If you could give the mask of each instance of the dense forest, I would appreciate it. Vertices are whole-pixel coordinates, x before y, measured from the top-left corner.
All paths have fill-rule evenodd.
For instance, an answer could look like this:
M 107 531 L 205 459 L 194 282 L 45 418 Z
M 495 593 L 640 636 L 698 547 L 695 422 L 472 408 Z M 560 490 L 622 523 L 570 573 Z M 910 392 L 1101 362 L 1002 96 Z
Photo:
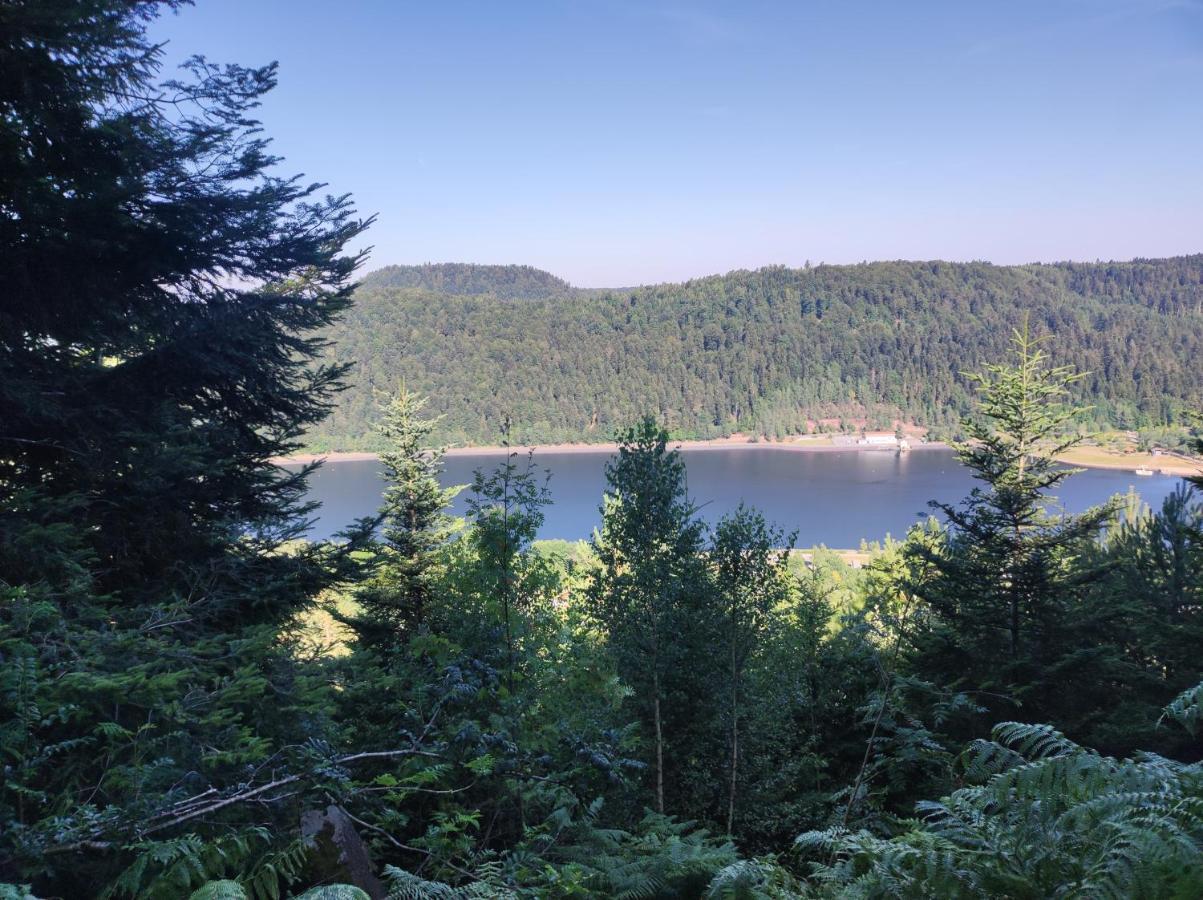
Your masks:
M 361 280 L 354 307 L 331 331 L 331 361 L 355 364 L 357 375 L 333 414 L 309 439 L 319 449 L 375 449 L 376 391 L 392 392 L 400 382 L 430 397 L 433 410 L 443 416 L 438 437 L 451 443 L 497 443 L 507 422 L 513 439 L 524 442 L 600 441 L 647 411 L 657 416 L 676 438 L 708 438 L 740 431 L 776 437 L 844 424 L 888 428 L 898 419 L 928 427 L 938 436 L 955 436 L 973 403 L 967 374 L 1005 353 L 1009 333 L 1026 316 L 1048 336 L 1050 352 L 1088 375 L 1075 388 L 1075 398 L 1092 406 L 1084 427 L 1138 429 L 1176 424 L 1203 401 L 1203 256 L 1133 262 L 1002 267 L 983 263 L 895 262 L 790 269 L 778 267 L 629 290 L 580 291 L 532 268 L 452 265 L 384 268 Z
M 462 264 L 426 264 L 415 266 L 388 266 L 371 273 L 362 280 L 361 286 L 366 288 L 395 289 L 420 289 L 425 291 L 458 296 L 488 296 L 506 300 L 519 299 L 567 298 L 582 294 L 566 282 L 548 273 L 529 266 Z
M 669 448 L 666 410 L 652 409 L 614 428 L 599 531 L 588 544 L 535 542 L 549 499 L 537 454 L 512 454 L 474 477 L 464 518 L 448 514 L 454 489 L 441 486 L 440 403 L 411 386 L 391 389 L 374 428 L 387 485 L 379 512 L 329 542 L 302 541 L 307 476 L 272 464 L 323 422 L 353 370 L 329 364 L 340 317 L 354 316 L 358 257 L 345 248 L 369 227 L 347 199 L 275 174 L 281 165 L 253 117 L 277 70 L 194 61 L 167 81 L 147 24 L 171 2 L 94 0 L 66 4 L 16 3 L 0 9 L 0 460 L 0 899 L 397 900 L 404 898 L 1199 897 L 1203 891 L 1203 479 L 1188 480 L 1156 511 L 1127 496 L 1073 517 L 1051 512 L 1044 499 L 1075 473 L 1052 460 L 1078 439 L 1084 377 L 1037 310 L 991 342 L 967 380 L 962 457 L 980 485 L 856 569 L 825 553 L 804 564 L 786 535 L 754 509 L 740 508 L 708 527 L 689 498 L 684 457 Z M 1186 334 L 1196 310 L 1146 310 L 1094 267 L 1053 267 L 1046 272 L 1115 314 L 1138 346 Z M 1111 364 L 1124 386 L 1186 375 L 1166 356 Z M 1190 262 L 1115 266 L 1131 276 L 1190 281 Z M 1047 271 L 936 266 L 932 279 L 981 270 L 1023 283 Z M 499 409 L 531 387 L 500 376 L 487 383 Z M 655 327 L 629 300 L 587 298 Z M 456 304 L 520 309 L 538 300 L 459 299 Z M 746 278 L 812 278 L 783 270 Z M 1166 394 L 1175 410 L 1194 395 Z

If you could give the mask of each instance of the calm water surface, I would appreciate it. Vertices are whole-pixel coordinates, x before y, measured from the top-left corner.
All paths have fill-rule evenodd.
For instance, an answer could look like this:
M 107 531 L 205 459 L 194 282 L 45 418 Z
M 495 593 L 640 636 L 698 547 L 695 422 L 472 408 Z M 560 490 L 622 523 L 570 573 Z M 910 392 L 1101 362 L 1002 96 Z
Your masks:
M 742 502 L 758 507 L 770 521 L 798 534 L 797 546 L 857 547 L 861 541 L 903 536 L 910 525 L 928 515 L 928 500 L 955 502 L 967 494 L 975 482 L 948 449 L 918 449 L 901 457 L 886 451 L 799 452 L 743 447 L 684 449 L 689 491 L 705 520 L 713 522 Z M 585 539 L 599 524 L 607 451 L 580 453 L 535 453 L 535 466 L 552 472 L 549 487 L 555 504 L 547 508 L 541 538 Z M 382 488 L 378 461 L 327 462 L 311 479 L 311 496 L 323 503 L 309 537 L 326 539 L 358 517 L 371 514 L 380 503 Z M 1060 491 L 1059 502 L 1069 512 L 1079 512 L 1133 486 L 1155 510 L 1181 481 L 1167 476 L 1138 477 L 1131 472 L 1093 469 L 1069 477 Z M 476 469 L 491 470 L 504 460 L 501 456 L 453 456 L 446 459 L 444 485 L 469 484 Z M 453 512 L 464 513 L 467 491 L 458 497 Z

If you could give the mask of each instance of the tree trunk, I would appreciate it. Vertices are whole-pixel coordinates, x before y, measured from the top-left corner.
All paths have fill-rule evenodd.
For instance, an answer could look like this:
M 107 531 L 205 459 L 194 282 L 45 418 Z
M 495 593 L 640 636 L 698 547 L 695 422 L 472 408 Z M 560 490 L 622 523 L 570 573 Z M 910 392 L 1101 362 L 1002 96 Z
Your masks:
M 736 794 L 738 752 L 738 721 L 737 688 L 733 683 L 732 694 L 732 725 L 729 792 L 727 816 L 727 833 L 730 837 L 732 833 Z
M 654 688 L 654 695 L 653 702 L 656 748 L 656 795 L 657 811 L 661 814 L 665 813 L 664 791 L 663 742 L 660 703 L 660 688 L 659 675 L 658 671 L 653 674 Z
M 1012 661 L 1017 660 L 1019 651 L 1020 621 L 1019 618 L 1019 601 L 1017 597 L 1012 597 L 1010 607 L 1010 646 Z

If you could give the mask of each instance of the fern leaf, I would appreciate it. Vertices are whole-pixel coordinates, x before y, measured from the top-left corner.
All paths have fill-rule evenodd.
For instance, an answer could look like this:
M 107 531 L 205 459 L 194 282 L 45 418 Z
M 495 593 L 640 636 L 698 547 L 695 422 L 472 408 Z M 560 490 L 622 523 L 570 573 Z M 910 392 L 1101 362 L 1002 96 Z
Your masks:
M 370 896 L 360 888 L 351 885 L 341 884 L 336 884 L 315 887 L 298 896 L 295 900 L 371 900 Z
M 1169 704 L 1165 707 L 1159 723 L 1167 718 L 1177 722 L 1193 736 L 1197 731 L 1200 722 L 1203 718 L 1203 681 L 1194 687 L 1180 694 Z
M 245 891 L 237 881 L 227 880 L 220 880 L 216 881 L 210 881 L 189 895 L 189 900 L 248 900 Z

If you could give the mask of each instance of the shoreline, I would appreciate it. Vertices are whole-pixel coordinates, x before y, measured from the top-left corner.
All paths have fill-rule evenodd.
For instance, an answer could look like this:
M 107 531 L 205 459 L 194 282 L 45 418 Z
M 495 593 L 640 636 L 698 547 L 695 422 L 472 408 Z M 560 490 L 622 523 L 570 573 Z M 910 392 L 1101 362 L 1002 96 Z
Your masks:
M 1203 460 L 1196 464 L 1181 457 L 1166 457 L 1166 462 L 1154 461 L 1142 466 L 1151 468 L 1154 476 L 1185 478 L 1203 476 Z M 1137 466 L 1129 461 L 1117 460 L 1113 462 L 1090 461 L 1086 462 L 1070 458 L 1057 458 L 1060 463 L 1073 468 L 1124 471 L 1135 474 Z
M 761 449 L 788 452 L 822 453 L 843 452 L 896 452 L 893 448 L 871 449 L 813 441 L 749 441 L 745 436 L 733 438 L 670 441 L 668 447 L 686 452 L 702 452 L 710 450 Z M 619 449 L 616 442 L 592 443 L 564 443 L 505 446 L 487 445 L 446 448 L 446 457 L 496 457 L 514 453 L 523 454 L 527 452 L 564 454 L 615 453 Z M 379 459 L 379 453 L 371 451 L 331 451 L 323 453 L 302 453 L 284 457 L 275 457 L 270 460 L 275 465 L 304 465 L 320 460 L 330 463 L 371 461 Z M 1168 454 L 1151 465 L 1155 475 L 1183 478 L 1203 474 L 1203 460 L 1195 463 L 1180 456 Z M 1110 461 L 1093 460 L 1086 462 L 1070 458 L 1061 458 L 1063 464 L 1076 468 L 1135 472 L 1136 464 L 1121 458 Z M 910 452 L 921 452 L 925 450 L 951 449 L 949 444 L 939 441 L 912 444 Z
M 895 448 L 865 448 L 804 441 L 751 441 L 741 437 L 709 440 L 685 440 L 668 442 L 669 449 L 679 449 L 685 452 L 738 449 L 767 449 L 790 452 L 884 452 L 895 453 Z M 524 454 L 532 449 L 535 453 L 579 454 L 618 452 L 617 442 L 591 443 L 521 444 L 508 447 L 497 445 L 486 445 L 462 447 L 450 447 L 445 450 L 446 457 L 503 456 L 512 453 Z M 332 451 L 324 453 L 304 453 L 291 456 L 272 458 L 271 462 L 278 465 L 299 465 L 321 460 L 333 463 L 375 460 L 379 458 L 379 453 L 368 451 Z M 945 442 L 914 443 L 911 447 L 912 452 L 937 449 L 950 449 Z

